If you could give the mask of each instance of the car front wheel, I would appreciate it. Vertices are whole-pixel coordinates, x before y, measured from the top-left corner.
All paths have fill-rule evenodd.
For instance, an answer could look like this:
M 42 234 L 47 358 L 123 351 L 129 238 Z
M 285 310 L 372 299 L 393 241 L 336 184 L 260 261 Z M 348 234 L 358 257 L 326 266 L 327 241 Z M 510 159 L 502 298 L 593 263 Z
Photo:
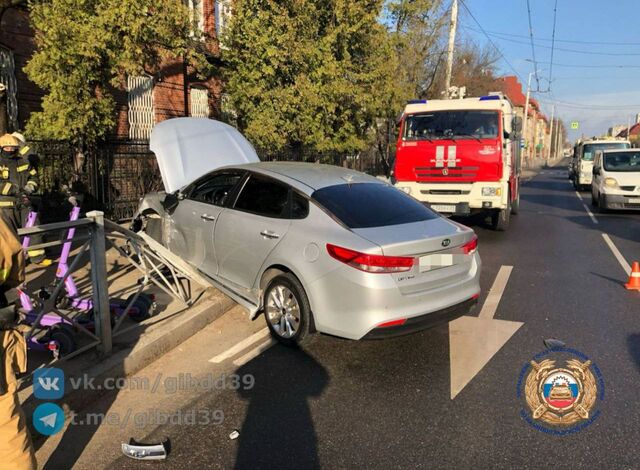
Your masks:
M 268 328 L 273 336 L 284 345 L 293 346 L 302 344 L 308 340 L 310 331 L 311 315 L 311 308 L 306 294 L 299 280 L 293 275 L 289 273 L 284 273 L 271 280 L 265 291 L 263 303 L 264 314 Z

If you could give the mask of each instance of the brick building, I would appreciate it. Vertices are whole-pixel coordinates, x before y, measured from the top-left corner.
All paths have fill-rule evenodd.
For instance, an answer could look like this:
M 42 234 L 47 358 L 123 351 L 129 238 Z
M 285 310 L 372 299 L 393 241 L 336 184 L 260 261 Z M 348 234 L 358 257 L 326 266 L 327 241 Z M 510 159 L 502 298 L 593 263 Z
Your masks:
M 163 64 L 158 72 L 152 75 L 130 76 L 123 88 L 115 92 L 118 117 L 117 127 L 114 131 L 116 137 L 134 140 L 147 140 L 153 124 L 172 117 L 189 116 L 215 117 L 220 115 L 221 85 L 220 78 L 212 77 L 206 80 L 198 80 L 192 68 L 177 57 Z M 40 109 L 40 104 L 43 93 L 24 75 L 23 68 L 35 50 L 34 33 L 29 24 L 28 10 L 20 8 L 8 8 L 0 19 L 0 82 L 8 86 L 8 108 L 10 127 L 22 130 L 31 113 Z M 206 39 L 204 46 L 213 59 L 217 55 L 219 46 L 216 40 L 230 11 L 230 0 L 186 0 Z

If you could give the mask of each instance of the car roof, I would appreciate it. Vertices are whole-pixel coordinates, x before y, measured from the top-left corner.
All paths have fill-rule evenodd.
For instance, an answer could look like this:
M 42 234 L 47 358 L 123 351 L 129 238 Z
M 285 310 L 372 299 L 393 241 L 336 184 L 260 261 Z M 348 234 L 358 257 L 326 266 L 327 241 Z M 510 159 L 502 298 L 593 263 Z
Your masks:
M 626 153 L 630 152 L 632 153 L 636 153 L 640 152 L 640 148 L 627 148 L 623 149 L 608 149 L 600 150 L 604 153 Z
M 284 181 L 293 186 L 309 194 L 314 190 L 330 186 L 351 183 L 373 183 L 386 184 L 384 181 L 358 171 L 337 166 L 313 163 L 297 162 L 260 162 L 234 166 L 234 168 L 242 168 L 271 176 Z

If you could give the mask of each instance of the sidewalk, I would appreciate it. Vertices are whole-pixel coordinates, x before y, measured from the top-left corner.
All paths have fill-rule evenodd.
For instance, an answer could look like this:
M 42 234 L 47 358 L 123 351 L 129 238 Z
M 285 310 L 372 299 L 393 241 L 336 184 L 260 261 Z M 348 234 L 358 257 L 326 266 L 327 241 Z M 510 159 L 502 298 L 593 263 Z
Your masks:
M 66 413 L 89 406 L 104 394 L 105 390 L 97 390 L 93 393 L 71 389 L 69 381 L 80 379 L 101 383 L 108 378 L 115 379 L 130 376 L 162 357 L 166 353 L 182 343 L 236 305 L 233 301 L 212 287 L 204 287 L 191 282 L 192 298 L 197 299 L 192 306 L 188 307 L 152 284 L 145 288 L 144 293 L 154 294 L 158 307 L 154 316 L 140 323 L 136 323 L 126 317 L 113 340 L 113 352 L 105 358 L 99 358 L 95 348 L 70 359 L 58 361 L 50 366 L 63 369 L 66 378 L 65 395 L 61 404 Z M 113 248 L 107 251 L 107 267 L 110 298 L 126 298 L 137 290 L 141 272 L 127 262 Z M 55 273 L 55 265 L 45 269 L 30 266 L 27 273 L 27 290 L 33 294 L 43 287 L 50 285 Z M 29 373 L 21 379 L 19 395 L 28 417 L 41 402 L 32 396 L 32 377 Z M 87 256 L 86 264 L 73 274 L 82 298 L 91 296 L 90 267 Z M 29 372 L 51 363 L 52 357 L 50 353 L 28 350 Z M 31 430 L 38 446 L 43 437 Z M 82 339 L 82 332 L 77 337 Z

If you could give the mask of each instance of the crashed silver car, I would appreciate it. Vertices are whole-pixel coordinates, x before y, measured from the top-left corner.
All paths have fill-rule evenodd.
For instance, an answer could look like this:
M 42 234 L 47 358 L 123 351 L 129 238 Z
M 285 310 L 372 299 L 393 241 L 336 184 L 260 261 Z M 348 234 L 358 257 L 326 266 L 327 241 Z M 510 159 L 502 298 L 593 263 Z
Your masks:
M 414 199 L 377 178 L 337 166 L 288 162 L 260 162 L 252 146 L 237 130 L 221 122 L 196 118 L 178 118 L 159 123 L 153 130 L 150 146 L 157 158 L 166 191 L 145 196 L 133 222 L 137 229 L 144 231 L 196 268 L 204 277 L 254 314 L 263 313 L 272 335 L 284 344 L 298 344 L 315 331 L 351 339 L 380 338 L 417 331 L 467 314 L 475 305 L 480 292 L 479 277 L 481 264 L 474 232 L 433 212 Z

